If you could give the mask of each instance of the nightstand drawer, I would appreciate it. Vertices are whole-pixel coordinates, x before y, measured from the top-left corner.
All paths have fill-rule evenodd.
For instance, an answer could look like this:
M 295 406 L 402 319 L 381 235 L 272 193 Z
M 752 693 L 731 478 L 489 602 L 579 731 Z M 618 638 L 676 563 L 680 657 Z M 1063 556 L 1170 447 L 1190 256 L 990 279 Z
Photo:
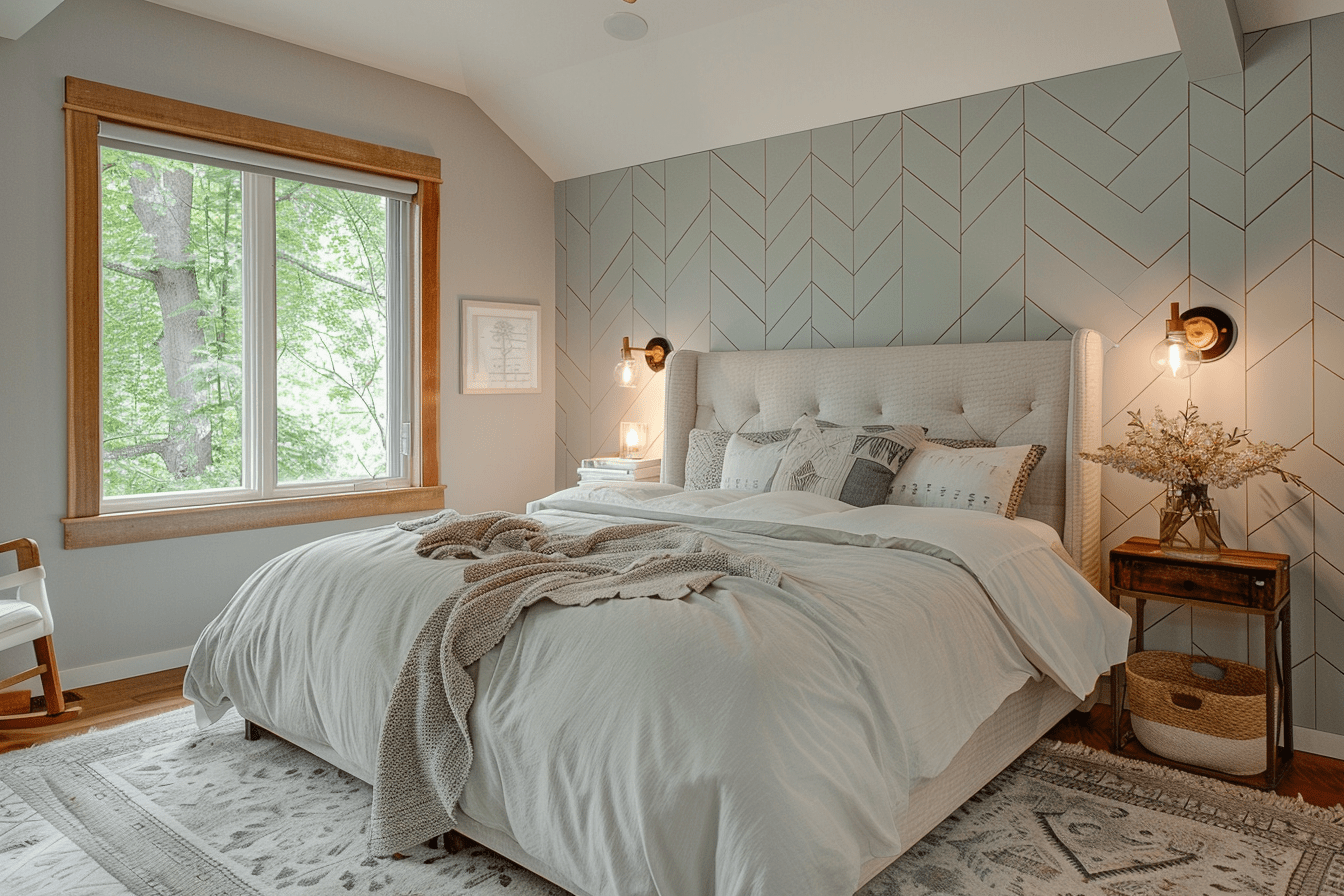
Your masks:
M 1149 540 L 1135 538 L 1111 552 L 1111 585 L 1140 597 L 1148 595 L 1221 604 L 1257 610 L 1273 610 L 1289 593 L 1288 562 L 1286 556 L 1243 551 L 1226 550 L 1219 559 L 1210 561 L 1186 560 L 1165 555 Z
M 1275 603 L 1274 578 L 1263 571 L 1214 568 L 1194 564 L 1139 562 L 1133 564 L 1127 577 L 1122 574 L 1121 580 L 1128 579 L 1129 585 L 1121 585 L 1123 589 L 1180 598 L 1197 599 L 1263 609 L 1271 608 Z

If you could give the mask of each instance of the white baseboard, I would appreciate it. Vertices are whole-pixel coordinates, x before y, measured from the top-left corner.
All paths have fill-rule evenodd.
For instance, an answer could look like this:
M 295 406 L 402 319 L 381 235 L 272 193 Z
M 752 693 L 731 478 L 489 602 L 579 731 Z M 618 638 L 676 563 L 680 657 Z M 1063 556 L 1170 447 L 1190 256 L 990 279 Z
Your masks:
M 1337 759 L 1344 760 L 1344 736 L 1318 730 L 1294 726 L 1294 748 L 1298 750 Z
M 62 689 L 70 689 L 113 681 L 185 666 L 190 658 L 192 647 L 188 646 L 175 649 L 103 663 L 60 670 Z

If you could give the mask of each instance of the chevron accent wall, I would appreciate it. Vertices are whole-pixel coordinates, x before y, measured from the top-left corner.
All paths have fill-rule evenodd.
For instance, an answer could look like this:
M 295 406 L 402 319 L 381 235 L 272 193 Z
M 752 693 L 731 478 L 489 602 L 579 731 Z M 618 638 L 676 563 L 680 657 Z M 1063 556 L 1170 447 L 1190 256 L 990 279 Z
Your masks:
M 1295 724 L 1344 736 L 1344 95 L 1344 14 L 1246 35 L 1246 72 L 1190 84 L 1180 55 L 1165 56 L 568 181 L 556 186 L 557 331 L 556 485 L 571 485 L 580 458 L 615 451 L 617 422 L 637 418 L 660 430 L 662 382 L 650 375 L 636 391 L 615 389 L 611 374 L 623 335 L 639 343 L 664 334 L 677 349 L 732 350 L 1063 339 L 1082 326 L 1098 329 L 1117 344 L 1105 357 L 1106 441 L 1122 439 L 1128 410 L 1181 409 L 1189 398 L 1207 419 L 1250 428 L 1254 437 L 1295 447 L 1286 466 L 1306 477 L 1310 492 L 1263 477 L 1217 496 L 1230 545 L 1291 554 Z M 1159 380 L 1146 362 L 1171 303 L 1218 306 L 1236 319 L 1240 335 L 1231 353 L 1184 383 Z M 1263 628 L 1240 616 L 1149 604 L 1147 647 L 1201 652 L 1262 665 Z M 1160 487 L 1108 469 L 1103 472 L 1104 548 L 1153 532 Z

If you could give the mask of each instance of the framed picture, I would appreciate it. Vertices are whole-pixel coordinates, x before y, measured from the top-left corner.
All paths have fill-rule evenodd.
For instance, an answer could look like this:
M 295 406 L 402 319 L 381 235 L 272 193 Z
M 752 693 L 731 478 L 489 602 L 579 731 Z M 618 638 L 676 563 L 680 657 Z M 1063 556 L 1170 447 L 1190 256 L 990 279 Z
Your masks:
M 463 299 L 461 303 L 461 393 L 467 394 L 541 393 L 539 365 L 539 306 L 531 305 Z

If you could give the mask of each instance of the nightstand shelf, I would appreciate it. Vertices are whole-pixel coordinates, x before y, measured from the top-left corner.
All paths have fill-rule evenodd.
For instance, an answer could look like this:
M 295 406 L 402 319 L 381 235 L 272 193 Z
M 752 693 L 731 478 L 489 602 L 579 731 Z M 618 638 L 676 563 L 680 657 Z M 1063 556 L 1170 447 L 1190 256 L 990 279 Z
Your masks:
M 1155 539 L 1134 537 L 1110 551 L 1110 600 L 1118 605 L 1122 595 L 1136 600 L 1136 652 L 1144 650 L 1144 616 L 1146 601 L 1155 600 L 1262 617 L 1264 621 L 1264 649 L 1266 677 L 1266 771 L 1259 775 L 1235 776 L 1150 754 L 1133 738 L 1123 711 L 1126 688 L 1124 664 L 1112 667 L 1112 749 L 1116 753 L 1272 791 L 1292 764 L 1293 746 L 1290 633 L 1289 556 L 1282 554 L 1225 549 L 1216 560 L 1200 561 L 1164 555 Z M 1278 746 L 1280 730 L 1284 746 Z

